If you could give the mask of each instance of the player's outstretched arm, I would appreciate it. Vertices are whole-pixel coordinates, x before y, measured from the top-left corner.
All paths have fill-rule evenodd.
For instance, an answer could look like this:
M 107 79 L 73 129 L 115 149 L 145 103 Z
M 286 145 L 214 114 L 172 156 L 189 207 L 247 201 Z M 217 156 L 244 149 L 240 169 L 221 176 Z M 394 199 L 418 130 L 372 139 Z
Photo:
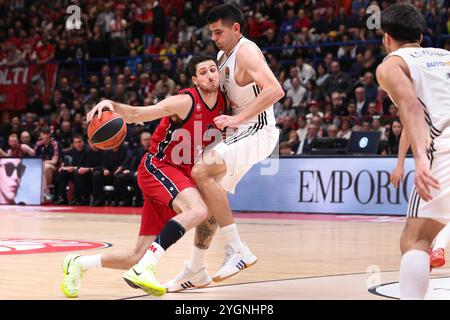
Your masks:
M 430 163 L 427 154 L 427 137 L 429 134 L 425 120 L 425 116 L 424 111 L 415 93 L 412 82 L 408 75 L 409 71 L 408 67 L 401 57 L 393 56 L 386 60 L 378 66 L 376 74 L 379 83 L 383 89 L 389 93 L 393 100 L 400 110 L 400 116 L 413 150 L 415 161 L 415 184 L 418 194 L 426 201 L 432 200 L 430 188 L 439 188 L 439 182 L 431 175 L 430 168 Z
M 404 178 L 404 164 L 406 156 L 408 150 L 410 145 L 407 134 L 406 135 L 405 129 L 403 129 L 400 140 L 399 145 L 398 155 L 397 162 L 396 166 L 390 175 L 390 179 L 395 188 L 398 188 L 398 184 L 400 180 L 403 184 Z
M 124 118 L 126 123 L 146 122 L 162 118 L 168 116 L 179 116 L 183 118 L 189 111 L 192 105 L 192 98 L 188 95 L 175 95 L 165 99 L 154 105 L 146 106 L 132 106 L 108 100 L 104 100 L 97 104 L 87 115 L 87 121 L 90 122 L 97 113 L 99 119 L 103 110 L 109 110 L 114 111 L 121 115 Z

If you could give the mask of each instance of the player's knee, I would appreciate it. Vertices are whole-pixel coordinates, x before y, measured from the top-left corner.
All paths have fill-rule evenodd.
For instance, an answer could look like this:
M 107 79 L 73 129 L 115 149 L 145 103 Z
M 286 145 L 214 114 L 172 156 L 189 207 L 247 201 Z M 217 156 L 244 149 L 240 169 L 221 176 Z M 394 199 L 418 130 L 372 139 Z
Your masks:
M 194 220 L 196 225 L 197 225 L 204 221 L 207 217 L 207 215 L 208 213 L 206 208 L 197 208 L 192 211 L 193 219 Z

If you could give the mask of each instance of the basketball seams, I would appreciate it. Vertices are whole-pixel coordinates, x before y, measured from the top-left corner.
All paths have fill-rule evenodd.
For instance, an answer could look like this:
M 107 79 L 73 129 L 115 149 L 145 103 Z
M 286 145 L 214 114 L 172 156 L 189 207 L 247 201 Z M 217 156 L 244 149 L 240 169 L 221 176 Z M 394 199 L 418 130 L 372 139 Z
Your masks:
M 110 119 L 102 125 L 101 126 L 97 126 L 99 127 L 91 134 L 89 139 L 92 139 L 98 131 L 104 127 L 106 125 L 115 120 L 119 118 L 121 118 L 121 116 L 119 115 L 115 117 Z
M 110 142 L 117 137 L 117 135 L 121 134 L 123 132 L 124 137 L 123 137 L 124 139 L 127 133 L 126 129 L 126 125 L 125 121 L 121 129 L 112 137 L 111 138 L 100 143 L 97 143 L 94 145 L 98 146 L 98 147 L 108 143 L 109 142 Z M 125 130 L 122 129 L 125 127 Z M 114 148 L 109 148 L 112 149 Z

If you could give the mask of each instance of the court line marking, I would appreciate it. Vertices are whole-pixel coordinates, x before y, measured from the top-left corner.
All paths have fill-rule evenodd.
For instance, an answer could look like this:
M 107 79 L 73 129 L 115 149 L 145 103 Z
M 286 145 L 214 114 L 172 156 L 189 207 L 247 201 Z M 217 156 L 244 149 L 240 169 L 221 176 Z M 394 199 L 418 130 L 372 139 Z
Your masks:
M 367 274 L 371 274 L 367 272 L 357 272 L 353 273 L 348 273 L 336 274 L 326 275 L 312 276 L 281 279 L 264 280 L 258 281 L 253 281 L 240 283 L 228 284 L 209 286 L 205 288 L 197 289 L 190 289 L 189 291 L 181 292 L 174 292 L 180 294 L 187 293 L 191 293 L 201 289 L 214 288 L 230 286 L 237 286 L 242 285 L 253 284 L 273 282 L 290 281 L 297 280 L 303 280 L 321 278 L 331 277 L 346 276 L 360 275 Z M 152 296 L 148 294 L 143 295 L 120 298 L 117 300 L 125 300 L 138 298 Z M 399 272 L 399 270 L 388 270 L 380 272 L 382 273 Z M 439 270 L 445 270 L 450 268 L 439 268 Z

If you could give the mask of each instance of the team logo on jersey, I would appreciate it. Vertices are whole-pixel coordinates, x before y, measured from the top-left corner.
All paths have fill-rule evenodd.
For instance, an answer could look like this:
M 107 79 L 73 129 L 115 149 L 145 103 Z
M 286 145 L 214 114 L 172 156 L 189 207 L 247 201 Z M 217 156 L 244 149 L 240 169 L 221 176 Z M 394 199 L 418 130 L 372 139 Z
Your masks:
M 226 80 L 229 80 L 230 72 L 230 70 L 228 66 L 225 68 L 225 76 Z
M 196 110 L 199 111 L 201 111 L 201 105 L 199 102 L 196 106 Z
M 25 238 L 0 238 L 0 255 L 24 254 L 41 253 L 61 252 L 70 251 L 78 251 L 92 249 L 97 249 L 109 247 L 112 245 L 104 242 L 85 241 L 75 240 L 41 239 Z

